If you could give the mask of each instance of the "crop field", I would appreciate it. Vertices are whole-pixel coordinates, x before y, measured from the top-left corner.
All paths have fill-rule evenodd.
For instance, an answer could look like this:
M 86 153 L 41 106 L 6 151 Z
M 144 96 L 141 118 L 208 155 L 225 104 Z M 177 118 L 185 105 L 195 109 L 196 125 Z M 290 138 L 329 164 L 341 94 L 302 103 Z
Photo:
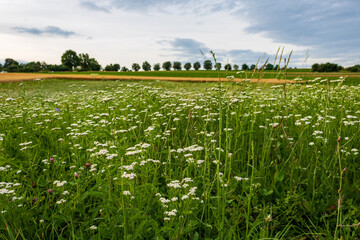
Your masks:
M 40 73 L 8 73 L 0 74 L 0 83 L 12 82 L 35 81 L 39 81 L 45 79 L 56 79 L 60 78 L 64 79 L 87 80 L 95 80 L 93 81 L 106 80 L 147 80 L 171 81 L 180 82 L 218 82 L 219 78 L 211 77 L 195 77 L 191 76 L 187 77 L 162 76 L 154 75 L 145 76 L 133 74 L 135 76 L 129 75 L 106 74 L 90 73 L 91 74 L 82 72 L 80 73 L 74 73 L 70 74 L 66 73 L 48 74 Z M 220 79 L 223 82 L 244 82 L 263 83 L 267 83 L 278 84 L 285 83 L 285 80 L 273 78 L 250 78 L 252 79 L 244 78 L 236 78 L 233 76 L 228 76 L 228 78 L 222 76 Z M 288 84 L 289 83 L 294 83 L 299 81 L 290 80 L 286 80 Z
M 244 82 L 207 83 L 148 81 L 101 81 L 53 80 L 0 83 L 0 238 L 5 239 L 220 239 L 357 239 L 360 235 L 360 167 L 359 163 L 360 135 L 360 85 L 343 83 L 343 77 L 335 80 L 314 79 L 306 83 L 289 85 L 263 84 Z

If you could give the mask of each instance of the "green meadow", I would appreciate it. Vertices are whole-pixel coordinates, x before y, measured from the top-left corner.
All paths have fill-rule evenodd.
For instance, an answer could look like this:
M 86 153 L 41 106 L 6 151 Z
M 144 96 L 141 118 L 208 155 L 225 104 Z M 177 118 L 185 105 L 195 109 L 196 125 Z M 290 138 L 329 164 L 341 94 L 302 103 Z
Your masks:
M 357 239 L 360 235 L 360 169 L 359 160 L 360 138 L 360 85 L 354 79 L 333 77 L 317 79 L 304 73 L 300 77 L 310 81 L 300 84 L 284 85 L 251 84 L 246 82 L 232 83 L 204 83 L 145 81 L 100 81 L 50 80 L 0 84 L 0 238 L 6 239 Z M 142 76 L 165 76 L 218 77 L 215 71 L 136 72 Z M 239 73 L 241 78 L 250 77 L 251 73 Z M 224 76 L 235 75 L 236 72 L 224 72 Z M 276 78 L 276 72 L 264 72 Z M 119 72 L 115 74 L 135 74 Z

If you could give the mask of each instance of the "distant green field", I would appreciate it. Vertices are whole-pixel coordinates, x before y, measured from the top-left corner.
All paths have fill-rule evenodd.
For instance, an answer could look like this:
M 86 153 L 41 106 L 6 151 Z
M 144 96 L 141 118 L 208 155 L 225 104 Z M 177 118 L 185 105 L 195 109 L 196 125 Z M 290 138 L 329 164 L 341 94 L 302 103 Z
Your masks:
M 111 72 L 113 71 L 105 72 L 56 72 L 53 74 L 77 74 L 81 75 L 94 74 L 105 75 L 128 76 L 147 76 L 170 77 L 188 77 L 211 78 L 217 78 L 218 74 L 222 77 L 230 76 L 232 75 L 236 77 L 258 77 L 260 73 L 259 71 L 233 71 L 235 70 L 229 71 L 221 70 L 219 73 L 214 70 L 206 71 L 208 70 L 203 70 L 193 71 L 195 70 L 188 71 L 182 70 L 184 71 L 143 71 L 133 72 L 135 71 L 127 72 Z M 287 69 L 287 77 L 310 76 L 310 77 L 315 76 L 349 76 L 354 75 L 359 76 L 359 73 L 345 72 L 320 73 L 316 72 L 312 72 L 308 69 Z M 272 71 L 265 71 L 262 73 L 264 78 L 275 78 L 277 77 L 284 78 L 284 71 L 278 72 L 274 70 Z
M 339 72 L 323 73 L 313 72 L 309 69 L 287 69 L 286 77 L 283 71 L 280 72 L 276 71 L 265 71 L 261 73 L 258 71 L 227 71 L 223 70 L 218 73 L 217 71 L 213 70 L 208 71 L 204 70 L 194 71 L 195 70 L 187 71 L 149 71 L 127 72 L 57 72 L 53 74 L 72 74 L 85 75 L 94 74 L 103 75 L 110 76 L 108 75 L 121 76 L 138 76 L 161 77 L 179 77 L 186 78 L 190 77 L 195 78 L 217 78 L 219 75 L 222 79 L 228 76 L 233 76 L 237 78 L 259 78 L 260 74 L 262 74 L 262 78 L 267 78 L 290 79 L 300 78 L 304 80 L 310 80 L 319 77 L 323 79 L 335 80 L 342 76 L 346 77 L 345 84 L 355 85 L 360 83 L 360 77 L 359 73 L 345 72 Z

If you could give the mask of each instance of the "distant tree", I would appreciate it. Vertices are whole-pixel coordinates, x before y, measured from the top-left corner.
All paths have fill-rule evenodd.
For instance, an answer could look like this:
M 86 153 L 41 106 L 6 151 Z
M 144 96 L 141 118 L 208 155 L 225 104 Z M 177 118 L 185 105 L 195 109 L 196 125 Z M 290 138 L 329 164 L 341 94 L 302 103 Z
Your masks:
M 78 55 L 79 59 L 79 66 L 80 66 L 82 71 L 87 71 L 89 70 L 90 60 L 89 55 L 86 53 L 82 53 Z
M 219 68 L 220 71 L 222 67 L 222 64 L 220 62 L 216 62 L 218 63 L 214 64 L 214 69 L 217 70 Z
M 356 72 L 360 71 L 360 65 L 356 65 L 346 68 L 346 70 L 352 72 Z
M 273 64 L 269 63 L 265 66 L 265 70 L 273 70 L 274 67 Z
M 160 64 L 158 63 L 156 64 L 154 64 L 153 69 L 155 71 L 159 71 L 160 69 Z
M 318 72 L 319 68 L 320 65 L 317 63 L 316 63 L 312 65 L 311 70 L 314 72 Z
M 112 71 L 113 67 L 113 64 L 108 64 L 110 65 L 106 65 L 104 69 L 106 71 Z
M 191 63 L 188 62 L 184 64 L 184 67 L 187 71 L 191 69 Z
M 151 66 L 146 60 L 144 63 L 143 61 L 142 68 L 145 72 L 146 71 L 151 71 Z
M 244 63 L 243 65 L 242 63 L 242 70 L 248 70 L 249 68 L 249 66 L 248 65 Z
M 41 71 L 45 71 L 47 68 L 47 63 L 45 61 L 41 61 L 43 62 L 40 62 L 40 65 Z
M 233 67 L 233 69 L 237 71 L 238 69 L 239 71 L 239 66 L 236 64 L 234 64 Z
M 21 69 L 22 72 L 38 72 L 42 70 L 42 67 L 40 62 L 28 62 L 30 63 L 23 64 L 22 68 Z M 20 70 L 19 68 L 18 70 Z
M 81 71 L 98 71 L 101 69 L 101 65 L 98 63 L 96 59 L 92 58 L 91 59 L 87 53 L 83 54 L 79 54 L 79 66 L 81 67 Z M 108 70 L 111 71 L 115 71 L 113 70 Z M 112 67 L 114 66 L 112 65 L 111 65 Z
M 8 72 L 18 72 L 22 71 L 23 67 L 22 65 L 17 65 L 13 64 L 9 66 L 6 68 L 7 73 Z
M 229 71 L 233 69 L 232 68 L 230 64 L 226 64 L 224 68 L 226 68 L 224 69 Z
M 101 66 L 97 61 L 96 59 L 92 58 L 90 58 L 89 61 L 89 65 L 88 70 L 93 71 L 99 71 L 101 70 Z M 121 68 L 120 67 L 117 63 L 118 67 L 117 69 L 115 66 L 117 64 L 114 65 L 114 70 L 116 71 Z
M 196 70 L 198 70 L 202 67 L 201 66 L 200 62 L 196 62 L 193 64 L 193 68 Z
M 119 71 L 120 69 L 120 65 L 118 64 L 111 64 L 107 65 L 104 69 L 106 71 Z
M 175 61 L 173 64 L 173 69 L 176 70 L 181 70 L 182 68 L 181 62 Z
M 70 70 L 67 67 L 61 64 L 62 65 L 57 65 L 53 64 L 55 65 L 47 65 L 47 70 L 50 71 L 57 72 L 66 71 Z
M 18 62 L 11 58 L 7 58 L 6 57 L 5 62 L 3 66 L 3 68 L 7 68 L 12 65 L 18 66 L 19 64 Z
M 273 69 L 276 70 L 278 70 L 279 66 L 278 64 L 276 65 L 275 65 Z
M 211 70 L 213 67 L 212 62 L 209 60 L 205 60 L 203 64 L 204 69 L 207 70 Z
M 62 64 L 67 67 L 68 67 L 68 69 L 72 71 L 73 70 L 78 66 L 79 66 L 80 60 L 75 51 L 71 50 L 68 50 L 62 55 L 61 60 Z
M 169 61 L 167 61 L 162 64 L 162 68 L 167 71 L 171 71 L 170 70 L 172 66 L 171 62 Z
M 121 69 L 122 72 L 128 72 L 130 70 L 125 66 L 124 65 Z
M 140 68 L 140 65 L 136 63 L 133 63 L 132 65 L 132 69 L 137 72 Z
M 0 62 L 0 71 L 2 68 L 2 64 Z
M 321 72 L 338 72 L 342 70 L 343 68 L 343 67 L 339 65 L 334 63 L 328 63 L 330 62 L 324 64 L 320 64 L 320 65 L 316 63 L 312 65 L 312 71 Z
M 253 63 L 250 67 L 250 70 L 254 70 L 256 67 L 255 63 L 254 65 Z
M 119 71 L 120 69 L 120 64 L 117 64 L 117 63 L 113 65 L 114 72 L 115 71 Z

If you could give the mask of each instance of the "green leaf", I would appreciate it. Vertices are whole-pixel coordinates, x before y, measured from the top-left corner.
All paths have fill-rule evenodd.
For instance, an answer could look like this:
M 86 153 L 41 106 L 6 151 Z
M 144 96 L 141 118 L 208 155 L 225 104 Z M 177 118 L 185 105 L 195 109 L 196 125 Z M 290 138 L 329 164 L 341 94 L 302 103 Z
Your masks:
M 284 169 L 280 169 L 282 170 L 276 172 L 274 176 L 274 180 L 277 181 L 283 181 L 284 177 Z

